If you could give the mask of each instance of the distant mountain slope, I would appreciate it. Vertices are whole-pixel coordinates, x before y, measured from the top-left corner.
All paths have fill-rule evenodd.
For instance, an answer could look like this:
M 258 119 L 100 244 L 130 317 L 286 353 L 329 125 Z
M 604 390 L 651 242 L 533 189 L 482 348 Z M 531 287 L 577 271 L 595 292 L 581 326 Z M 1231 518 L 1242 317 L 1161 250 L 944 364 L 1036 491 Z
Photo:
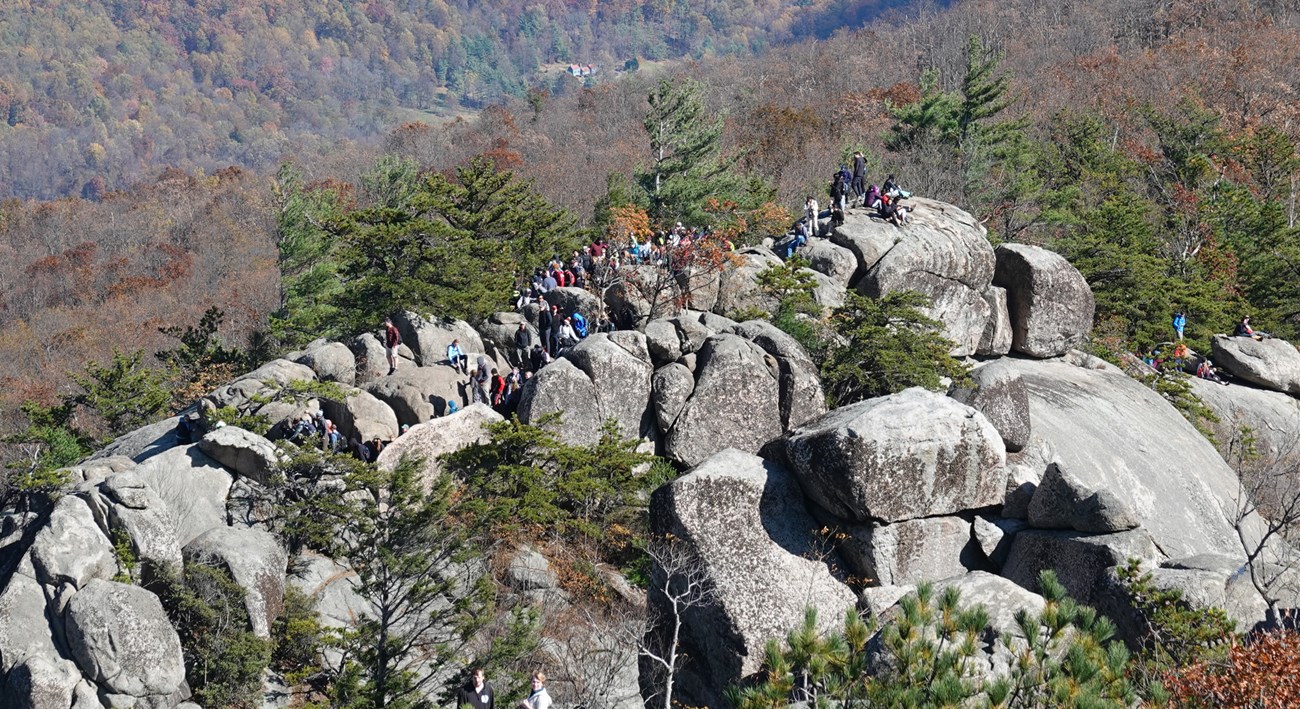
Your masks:
M 292 146 L 298 151 L 376 135 L 392 123 L 395 108 L 444 113 L 463 105 L 477 107 L 509 95 L 519 96 L 541 79 L 538 67 L 556 62 L 598 66 L 592 80 L 602 80 L 636 57 L 659 59 L 761 51 L 804 36 L 826 36 L 839 27 L 857 25 L 906 0 L 614 0 L 510 0 L 487 2 L 464 0 L 90 0 L 15 1 L 0 6 L 0 196 L 46 197 L 91 195 L 128 184 L 158 165 L 211 169 L 231 164 L 261 166 L 275 161 Z M 579 78 L 552 75 L 553 90 L 578 85 Z

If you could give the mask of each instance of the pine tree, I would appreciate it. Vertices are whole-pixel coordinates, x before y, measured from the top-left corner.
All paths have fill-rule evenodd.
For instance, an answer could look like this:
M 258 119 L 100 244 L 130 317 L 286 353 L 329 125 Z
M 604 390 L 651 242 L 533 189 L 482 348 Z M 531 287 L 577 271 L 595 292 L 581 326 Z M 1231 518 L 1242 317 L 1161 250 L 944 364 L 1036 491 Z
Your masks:
M 333 189 L 310 189 L 304 185 L 301 172 L 290 163 L 281 166 L 272 190 L 278 205 L 276 241 L 280 274 L 280 294 L 278 307 L 270 316 L 271 335 L 284 346 L 297 347 L 317 338 L 336 334 L 336 312 L 333 301 L 339 290 L 338 268 L 331 228 L 342 216 L 340 195 Z
M 681 221 L 697 224 L 707 223 L 704 204 L 709 197 L 732 200 L 747 206 L 750 200 L 744 187 L 744 179 L 735 172 L 735 160 L 721 155 L 722 115 L 709 115 L 704 103 L 704 85 L 691 78 L 662 79 L 647 97 L 650 109 L 642 124 L 649 137 L 651 161 L 648 168 L 638 173 L 638 180 L 649 199 L 651 217 L 660 225 Z

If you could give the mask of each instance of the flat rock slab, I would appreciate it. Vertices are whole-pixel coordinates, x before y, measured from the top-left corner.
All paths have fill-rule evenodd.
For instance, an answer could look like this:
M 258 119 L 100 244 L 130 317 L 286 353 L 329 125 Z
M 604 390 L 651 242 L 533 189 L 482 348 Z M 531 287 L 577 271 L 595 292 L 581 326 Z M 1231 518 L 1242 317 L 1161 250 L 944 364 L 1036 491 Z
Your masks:
M 1023 379 L 1028 389 L 1034 437 L 1051 446 L 1054 455 L 1090 490 L 1111 492 L 1121 497 L 1164 553 L 1174 558 L 1209 552 L 1235 556 L 1243 554 L 1232 523 L 1236 507 L 1233 497 L 1238 479 L 1213 446 L 1184 417 L 1157 393 L 1117 371 L 1086 369 L 1059 361 L 1007 360 Z

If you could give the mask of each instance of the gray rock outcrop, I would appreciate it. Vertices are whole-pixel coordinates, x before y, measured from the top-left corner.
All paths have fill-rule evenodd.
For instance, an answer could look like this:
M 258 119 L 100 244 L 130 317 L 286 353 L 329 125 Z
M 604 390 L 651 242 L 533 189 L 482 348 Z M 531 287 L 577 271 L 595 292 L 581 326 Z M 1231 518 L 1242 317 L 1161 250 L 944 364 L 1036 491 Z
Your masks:
M 1247 337 L 1231 337 L 1219 335 L 1212 339 L 1212 358 L 1219 368 L 1239 378 L 1270 390 L 1293 394 L 1300 394 L 1300 352 L 1291 344 L 1283 340 L 1272 338 L 1257 340 Z
M 652 379 L 652 399 L 657 425 L 660 431 L 670 431 L 693 391 L 695 386 L 694 375 L 684 364 L 673 362 L 662 367 L 655 372 Z
M 844 529 L 848 536 L 841 542 L 841 555 L 858 576 L 870 582 L 888 585 L 904 585 L 964 574 L 979 563 L 978 547 L 972 543 L 971 522 L 958 517 L 931 517 L 884 525 L 848 527 Z
M 31 658 L 42 657 L 56 662 L 60 654 L 54 643 L 54 633 L 47 615 L 45 594 L 29 558 L 25 558 L 10 576 L 0 593 L 0 675 L 4 675 Z
M 68 583 L 79 589 L 93 579 L 110 579 L 118 572 L 112 544 L 98 526 L 90 509 L 81 498 L 65 495 L 56 505 L 47 522 L 37 533 L 31 548 L 31 559 L 38 578 L 42 583 L 56 587 L 63 583 Z
M 82 672 L 109 693 L 130 695 L 139 698 L 172 696 L 184 686 L 185 674 L 181 645 L 176 631 L 171 625 L 157 597 L 143 588 L 109 581 L 93 580 L 71 598 L 65 612 L 68 644 Z
M 225 569 L 244 592 L 244 603 L 253 632 L 263 638 L 269 638 L 273 623 L 283 610 L 287 555 L 277 539 L 269 533 L 258 529 L 235 527 L 219 527 L 208 531 L 188 543 L 183 550 L 185 560 Z
M 182 444 L 177 429 L 179 417 L 169 417 L 118 437 L 106 446 L 90 456 L 91 461 L 121 456 L 139 463 Z
M 333 381 L 350 386 L 356 383 L 357 375 L 357 362 L 352 350 L 342 343 L 321 340 L 312 343 L 297 357 L 293 361 L 310 367 L 320 381 Z
M 1031 433 L 1028 393 L 1019 375 L 1004 361 L 996 361 L 976 368 L 970 373 L 971 385 L 954 387 L 949 393 L 952 398 L 981 412 L 993 425 L 1000 435 L 1008 452 L 1018 452 L 1028 444 Z
M 459 408 L 467 404 L 469 392 L 465 391 L 466 376 L 449 365 L 437 364 L 423 367 L 400 368 L 396 374 L 376 378 L 363 386 L 364 390 L 389 407 L 400 425 L 414 426 L 446 413 L 448 401 L 455 401 Z
M 735 448 L 755 454 L 765 444 L 783 433 L 780 408 L 780 385 L 774 362 L 769 366 L 766 353 L 757 345 L 737 335 L 722 334 L 709 337 L 698 354 L 694 389 L 665 439 L 666 456 L 688 466 L 699 464 L 715 453 L 726 448 Z
M 1095 308 L 1093 295 L 1085 279 L 1071 264 L 1058 254 L 1036 246 L 1009 243 L 1000 245 L 996 250 L 997 264 L 993 284 L 1005 289 L 1013 333 L 1012 348 L 1018 352 L 1040 358 L 1060 356 L 1084 340 L 1091 329 Z
M 259 435 L 234 426 L 222 426 L 206 433 L 198 443 L 198 448 L 209 457 L 240 475 L 247 477 L 263 485 L 268 483 L 273 472 L 280 462 L 281 454 L 273 443 Z
M 1091 535 L 1070 531 L 1057 531 L 1025 529 L 1015 535 L 1007 560 L 1002 569 L 1002 575 L 1024 588 L 1038 593 L 1040 571 L 1053 569 L 1071 597 L 1081 603 L 1096 605 L 1112 592 L 1106 575 L 1111 568 L 1126 563 L 1128 558 L 1137 558 L 1149 567 L 1156 565 L 1165 558 L 1145 529 L 1140 528 L 1124 532 Z
M 177 535 L 177 522 L 167 504 L 160 495 L 133 471 L 125 471 L 108 477 L 87 496 L 101 529 L 123 530 L 130 544 L 132 552 L 142 565 L 138 573 L 142 581 L 151 581 L 152 567 L 165 568 L 175 571 L 180 569 L 182 561 L 181 547 Z
M 990 286 L 982 295 L 992 312 L 976 349 L 976 354 L 982 356 L 1002 356 L 1009 352 L 1013 344 L 1014 334 L 1009 312 L 1006 289 L 996 286 Z
M 397 328 L 404 344 L 410 348 L 419 366 L 429 366 L 446 361 L 446 348 L 454 340 L 459 340 L 459 345 L 464 352 L 471 355 L 485 352 L 484 344 L 479 334 L 464 321 L 420 315 L 410 311 L 405 311 L 392 316 L 393 323 Z
M 321 408 L 325 416 L 332 420 L 347 441 L 357 436 L 365 442 L 377 437 L 384 441 L 396 438 L 400 429 L 396 415 L 390 407 L 368 392 L 360 389 L 352 388 L 345 388 L 345 398 L 341 401 L 324 398 L 320 399 Z
M 596 295 L 584 289 L 573 287 L 562 287 L 548 292 L 544 295 L 546 302 L 550 305 L 559 307 L 560 323 L 565 317 L 580 311 L 593 330 L 603 310 L 601 301 Z
M 877 298 L 892 292 L 908 290 L 920 292 L 930 299 L 929 314 L 943 323 L 942 335 L 956 344 L 951 353 L 958 356 L 975 354 L 993 311 L 983 295 L 993 279 L 995 262 L 993 250 L 985 236 L 985 229 L 969 214 L 952 206 L 929 200 L 915 199 L 916 206 L 911 225 L 901 230 L 887 223 L 873 221 L 864 213 L 855 213 L 845 220 L 855 222 L 854 230 L 886 232 L 898 240 L 868 267 L 856 287 L 865 295 Z M 870 241 L 884 245 L 888 237 L 880 236 Z
M 1028 511 L 1028 520 L 1031 526 L 1041 529 L 1070 529 L 1081 532 L 1108 533 L 1125 531 L 1140 526 L 1135 514 L 1117 494 L 1108 489 L 1096 490 L 1090 488 L 1071 472 L 1065 464 L 1053 461 L 1048 467 L 1031 500 Z
M 721 690 L 759 668 L 766 641 L 782 637 L 802 620 L 806 606 L 817 607 L 819 620 L 826 628 L 833 627 L 856 602 L 853 592 L 833 576 L 821 558 L 814 531 L 818 526 L 804 507 L 798 485 L 791 474 L 775 464 L 739 450 L 725 450 L 714 455 L 687 474 L 653 493 L 651 517 L 657 534 L 672 534 L 682 545 L 681 551 L 697 561 L 715 595 L 715 603 L 686 610 L 684 648 L 694 659 L 682 680 L 683 702 L 698 705 L 719 706 Z M 652 594 L 649 603 L 663 602 Z
M 176 540 L 181 547 L 207 530 L 226 524 L 226 505 L 233 479 L 229 472 L 201 451 L 197 444 L 173 449 L 147 460 L 136 467 L 132 472 L 161 498 L 170 512 L 174 523 Z
M 530 423 L 549 413 L 563 412 L 559 431 L 562 438 L 570 443 L 592 444 L 598 441 L 602 427 L 607 420 L 615 420 L 624 438 L 640 438 L 650 404 L 652 368 L 644 334 L 630 331 L 593 334 L 565 353 L 562 358 L 545 367 L 525 384 L 518 410 L 520 421 Z
M 827 239 L 816 238 L 811 240 L 800 250 L 799 255 L 809 260 L 812 269 L 829 277 L 844 287 L 849 287 L 858 268 L 858 260 L 854 252 Z
M 1033 437 L 1051 447 L 1053 459 L 1061 461 L 1088 489 L 1118 492 L 1161 550 L 1171 557 L 1184 557 L 1202 553 L 1242 554 L 1232 521 L 1236 506 L 1233 496 L 1238 478 L 1210 443 L 1156 392 L 1117 371 L 1086 369 L 1061 362 L 1018 359 L 1005 361 L 1020 374 L 1029 392 Z
M 0 689 L 0 709 L 68 709 L 73 706 L 75 690 L 83 680 L 75 662 L 66 659 L 35 656 L 16 666 Z
M 484 427 L 488 424 L 503 421 L 503 417 L 485 404 L 476 403 L 447 416 L 434 419 L 412 427 L 404 434 L 385 447 L 376 460 L 377 465 L 384 470 L 392 470 L 404 456 L 411 455 L 423 458 L 421 479 L 426 491 L 441 472 L 440 456 L 456 451 L 473 444 L 486 442 L 489 436 Z
M 840 519 L 858 521 L 878 520 L 890 522 L 942 515 L 1002 504 L 1006 490 L 1005 450 L 996 429 L 981 413 L 952 399 L 917 387 L 889 396 L 869 400 L 836 409 L 787 435 L 784 451 L 810 498 Z
M 1189 378 L 1188 382 L 1194 395 L 1218 416 L 1219 422 L 1203 421 L 1215 435 L 1216 443 L 1222 453 L 1229 454 L 1230 447 L 1238 444 L 1243 427 L 1250 429 L 1258 459 L 1266 464 L 1283 462 L 1300 453 L 1300 399 L 1275 391 L 1234 384 L 1224 385 L 1200 378 Z
M 744 322 L 730 330 L 753 342 L 776 360 L 779 372 L 781 422 L 786 429 L 799 426 L 826 413 L 825 395 L 822 388 L 818 369 L 803 347 L 791 336 L 764 319 Z

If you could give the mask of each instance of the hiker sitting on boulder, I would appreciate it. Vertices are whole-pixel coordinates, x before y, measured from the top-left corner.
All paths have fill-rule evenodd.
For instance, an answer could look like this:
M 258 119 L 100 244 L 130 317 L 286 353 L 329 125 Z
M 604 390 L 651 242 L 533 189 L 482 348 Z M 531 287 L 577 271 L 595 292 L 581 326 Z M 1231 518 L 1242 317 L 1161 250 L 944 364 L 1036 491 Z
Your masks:
M 1202 359 L 1197 368 L 1196 375 L 1197 377 L 1224 385 L 1229 384 L 1221 378 L 1208 358 Z
M 464 374 L 468 372 L 468 357 L 463 351 L 459 345 L 458 339 L 454 339 L 447 347 L 446 352 L 447 359 L 450 366 Z
M 1250 318 L 1248 315 L 1243 317 L 1236 327 L 1234 331 L 1233 335 L 1237 337 L 1246 337 L 1257 340 L 1262 340 L 1271 336 L 1267 333 L 1255 331 L 1250 327 Z

